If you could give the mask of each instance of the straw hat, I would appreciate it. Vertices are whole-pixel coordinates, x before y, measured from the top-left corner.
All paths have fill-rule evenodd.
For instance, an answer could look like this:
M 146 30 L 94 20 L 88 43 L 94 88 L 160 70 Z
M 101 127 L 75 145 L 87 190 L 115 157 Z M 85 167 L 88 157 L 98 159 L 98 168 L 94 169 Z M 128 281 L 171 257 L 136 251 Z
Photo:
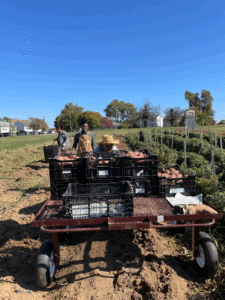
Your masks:
M 108 135 L 104 135 L 102 140 L 97 143 L 102 144 L 118 144 L 121 142 L 117 140 L 114 140 L 112 136 L 107 134 Z

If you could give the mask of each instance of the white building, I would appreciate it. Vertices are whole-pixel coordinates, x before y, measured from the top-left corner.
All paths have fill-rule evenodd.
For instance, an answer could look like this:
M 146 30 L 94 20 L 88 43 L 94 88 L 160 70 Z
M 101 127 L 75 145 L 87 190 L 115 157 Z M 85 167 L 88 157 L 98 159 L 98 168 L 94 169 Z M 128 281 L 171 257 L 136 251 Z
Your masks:
M 119 127 L 121 123 L 120 122 L 116 122 L 114 117 L 106 117 L 112 122 L 113 126 L 112 129 L 118 129 L 118 127 Z
M 1 121 L 0 122 L 0 135 L 3 136 L 3 135 L 6 136 L 10 135 L 17 132 L 17 127 L 12 123 Z
M 30 121 L 28 120 L 16 120 L 18 121 L 14 122 L 14 124 L 17 128 L 18 133 L 19 132 L 22 131 L 29 132 L 33 132 L 33 129 L 29 127 Z
M 163 116 L 162 118 L 161 114 L 154 116 L 151 120 L 147 120 L 147 128 L 154 127 L 163 127 Z M 143 128 L 144 127 L 144 123 L 143 120 L 140 120 L 139 122 L 140 128 Z

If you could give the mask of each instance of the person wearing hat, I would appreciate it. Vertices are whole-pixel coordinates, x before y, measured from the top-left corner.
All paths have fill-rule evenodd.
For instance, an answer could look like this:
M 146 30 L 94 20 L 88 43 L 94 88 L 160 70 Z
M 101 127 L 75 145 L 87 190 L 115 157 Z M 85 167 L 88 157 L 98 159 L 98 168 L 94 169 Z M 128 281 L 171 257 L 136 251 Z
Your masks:
M 95 148 L 94 153 L 95 154 L 99 154 L 97 153 L 103 152 L 118 151 L 118 149 L 115 145 L 120 143 L 120 141 L 116 140 L 113 139 L 112 135 L 106 134 L 108 135 L 104 135 L 102 140 L 98 142 L 99 145 Z

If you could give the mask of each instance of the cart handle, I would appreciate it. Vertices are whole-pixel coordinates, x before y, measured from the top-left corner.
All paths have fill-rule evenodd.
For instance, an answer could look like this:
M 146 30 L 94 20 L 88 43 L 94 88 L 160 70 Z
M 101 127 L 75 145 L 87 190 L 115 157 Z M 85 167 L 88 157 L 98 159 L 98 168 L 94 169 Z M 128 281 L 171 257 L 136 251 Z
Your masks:
M 43 232 L 50 233 L 70 232 L 75 232 L 94 231 L 102 231 L 110 229 L 108 227 L 102 228 L 103 227 L 87 228 L 72 228 L 58 229 L 56 228 L 52 229 L 44 228 L 42 225 L 40 228 Z M 197 224 L 193 223 L 189 224 L 167 225 L 151 225 L 149 222 L 149 229 L 154 228 L 173 228 L 192 227 L 206 227 L 215 224 L 215 220 L 214 218 L 211 222 L 207 223 L 201 223 Z M 123 230 L 124 229 L 129 229 L 127 225 L 132 225 L 131 228 L 131 229 L 135 229 L 135 227 L 141 229 L 141 225 L 144 224 L 146 225 L 146 223 L 138 222 L 133 222 L 131 223 L 119 223 L 115 224 L 118 226 L 119 224 L 119 229 Z M 143 226 L 143 229 L 147 229 L 146 226 Z M 140 225 L 138 227 L 134 226 L 136 225 Z

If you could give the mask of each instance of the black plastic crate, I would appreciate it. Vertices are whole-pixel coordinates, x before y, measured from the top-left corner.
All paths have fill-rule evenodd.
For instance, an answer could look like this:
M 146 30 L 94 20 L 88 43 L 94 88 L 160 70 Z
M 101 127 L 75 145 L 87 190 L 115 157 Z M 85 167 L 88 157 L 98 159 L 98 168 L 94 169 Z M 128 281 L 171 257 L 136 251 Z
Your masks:
M 194 196 L 196 195 L 196 191 L 195 174 L 190 174 L 187 172 L 181 169 L 179 165 L 173 165 L 173 166 L 165 168 L 165 170 L 169 170 L 172 168 L 179 172 L 182 176 L 183 177 L 177 178 L 168 178 L 164 176 L 157 176 L 158 187 L 158 191 L 159 197 L 167 197 L 165 196 L 173 197 L 175 196 L 177 192 L 179 192 L 187 196 Z M 161 172 L 162 168 L 158 170 Z
M 139 158 L 135 158 L 128 156 L 127 157 L 129 151 L 120 151 L 122 156 L 121 158 L 122 164 L 122 178 L 125 179 L 137 179 L 150 177 L 155 176 L 157 175 L 158 167 L 158 159 L 157 155 L 153 154 L 147 149 L 143 149 L 135 152 L 143 153 L 146 157 Z
M 122 162 L 120 157 L 116 156 L 111 156 L 106 154 L 102 154 L 102 157 L 100 154 L 98 157 L 94 157 L 86 158 L 86 179 L 88 180 L 109 179 L 107 180 L 121 179 L 122 177 Z
M 150 178 L 146 179 L 141 179 L 128 181 L 131 186 L 132 192 L 135 197 L 150 197 L 153 193 L 153 186 L 152 179 Z
M 108 159 L 118 157 L 122 156 L 121 155 L 121 151 L 119 150 L 112 150 L 114 151 L 106 152 L 100 152 L 95 154 L 95 157 L 99 158 L 101 157 L 103 159 Z
M 61 200 L 63 195 L 66 191 L 68 186 L 68 183 L 60 183 L 53 180 L 50 181 L 51 193 L 51 199 L 54 200 L 60 199 Z
M 86 197 L 86 196 L 90 197 L 95 196 L 107 196 L 111 195 L 114 196 L 124 194 L 132 194 L 133 192 L 133 188 L 130 182 L 126 181 L 122 181 L 118 182 L 114 182 L 92 183 L 88 183 L 84 184 L 76 183 L 72 183 L 68 184 L 68 186 L 67 190 L 63 196 L 63 201 L 70 203 L 76 203 L 78 198 Z
M 119 189 L 114 186 L 112 187 L 107 186 L 105 189 L 99 185 L 94 191 L 92 184 L 83 185 L 75 184 L 69 184 L 67 189 L 63 196 L 63 210 L 64 216 L 76 219 L 83 218 L 110 217 L 133 216 L 133 194 L 129 192 L 121 194 L 119 193 Z M 84 186 L 86 186 L 86 191 L 84 190 Z
M 76 181 L 85 181 L 85 158 L 82 157 L 74 159 L 75 156 L 70 154 L 64 154 L 60 156 L 66 160 L 58 160 L 59 155 L 51 159 L 49 159 L 49 166 L 50 180 L 53 180 L 59 182 L 70 183 Z
M 59 149 L 58 145 L 51 145 L 49 146 L 43 146 L 44 155 L 45 159 L 46 164 L 47 163 L 49 162 L 49 158 L 52 158 L 58 155 L 58 149 Z

